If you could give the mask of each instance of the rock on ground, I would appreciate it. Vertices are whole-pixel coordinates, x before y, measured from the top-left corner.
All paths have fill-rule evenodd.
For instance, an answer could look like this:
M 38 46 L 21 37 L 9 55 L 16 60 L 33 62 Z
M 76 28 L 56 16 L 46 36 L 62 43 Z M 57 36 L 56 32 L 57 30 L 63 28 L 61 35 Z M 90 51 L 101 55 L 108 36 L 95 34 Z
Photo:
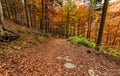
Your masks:
M 64 64 L 64 67 L 68 69 L 72 69 L 76 68 L 76 65 L 75 65 L 71 63 L 68 63 L 68 62 Z

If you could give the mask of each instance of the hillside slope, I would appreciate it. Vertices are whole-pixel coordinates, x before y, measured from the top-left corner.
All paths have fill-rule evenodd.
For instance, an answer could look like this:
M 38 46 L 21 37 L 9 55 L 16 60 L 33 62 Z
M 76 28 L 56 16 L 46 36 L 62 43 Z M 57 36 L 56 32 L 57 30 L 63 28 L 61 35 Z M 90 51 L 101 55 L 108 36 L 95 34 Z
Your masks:
M 30 30 L 30 29 L 23 27 L 14 23 L 10 21 L 7 21 L 6 24 L 6 28 L 8 28 L 14 31 L 19 34 L 20 34 L 21 38 L 17 40 L 9 43 L 0 43 L 2 47 L 2 45 L 8 46 L 5 48 L 3 53 L 0 53 L 0 76 L 120 76 L 120 64 L 118 64 L 118 62 L 113 60 L 113 59 L 102 54 L 97 54 L 91 50 L 84 47 L 78 47 L 73 45 L 65 39 L 57 38 L 51 38 L 46 41 L 42 42 L 36 39 L 34 32 L 38 33 L 40 32 Z

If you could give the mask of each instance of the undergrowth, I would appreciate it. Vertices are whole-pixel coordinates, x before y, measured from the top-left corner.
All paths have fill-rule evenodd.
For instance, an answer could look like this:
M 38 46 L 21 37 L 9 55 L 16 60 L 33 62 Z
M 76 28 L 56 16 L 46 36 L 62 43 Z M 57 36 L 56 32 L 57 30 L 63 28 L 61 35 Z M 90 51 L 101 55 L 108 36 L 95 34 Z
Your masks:
M 86 38 L 81 35 L 79 36 L 73 36 L 68 38 L 68 42 L 69 41 L 75 45 L 80 46 L 86 46 L 84 47 L 95 49 L 95 42 L 92 41 Z M 115 57 L 120 58 L 120 49 L 114 49 L 107 47 L 109 46 L 101 45 L 99 48 L 99 52 L 106 54 L 110 56 L 111 56 Z
M 40 33 L 35 33 L 35 35 L 36 39 L 40 42 L 44 42 L 47 41 L 50 37 L 50 35 L 46 34 L 47 35 L 38 34 Z
M 113 56 L 119 58 L 120 58 L 120 49 L 113 49 L 106 46 L 101 45 L 103 46 L 99 47 L 102 49 L 99 51 L 108 55 Z
M 114 50 L 104 51 L 104 53 L 108 53 L 110 55 L 120 58 L 120 49 L 118 50 Z
M 79 36 L 73 36 L 68 38 L 68 41 L 72 42 L 74 45 L 83 46 L 90 48 L 95 48 L 95 42 L 92 41 L 86 38 L 81 35 Z

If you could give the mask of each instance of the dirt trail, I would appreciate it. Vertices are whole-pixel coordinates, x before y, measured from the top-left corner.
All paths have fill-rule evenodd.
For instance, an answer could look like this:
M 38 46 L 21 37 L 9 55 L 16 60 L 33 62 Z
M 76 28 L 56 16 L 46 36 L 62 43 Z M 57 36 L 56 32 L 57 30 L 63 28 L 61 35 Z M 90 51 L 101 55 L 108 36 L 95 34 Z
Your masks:
M 38 46 L 32 46 L 21 51 L 13 52 L 1 55 L 6 56 L 6 59 L 1 59 L 0 64 L 0 76 L 89 76 L 89 70 L 91 70 L 93 71 L 91 72 L 96 74 L 93 76 L 120 76 L 120 66 L 114 61 L 110 60 L 104 56 L 100 54 L 97 54 L 97 56 L 94 52 L 88 53 L 87 52 L 88 49 L 87 49 L 83 47 L 77 47 L 73 45 L 69 42 L 64 39 L 52 39 L 52 40 L 47 42 L 47 43 L 41 45 L 41 44 L 36 45 Z M 63 65 L 68 62 L 76 66 L 77 67 L 71 68 L 67 68 Z
M 53 38 L 43 43 L 38 42 L 34 37 L 34 36 L 27 28 L 14 24 L 15 23 L 9 24 L 10 23 L 9 21 L 8 25 L 7 27 L 12 29 L 16 28 L 20 29 L 27 30 L 29 31 L 29 35 L 28 37 L 24 37 L 23 35 L 25 45 L 26 47 L 19 50 L 20 51 L 12 50 L 8 50 L 0 55 L 0 76 L 120 76 L 120 64 L 110 58 L 107 57 L 102 54 L 97 54 L 92 51 L 90 53 L 90 50 L 84 47 L 78 47 L 73 45 L 68 41 L 65 39 L 58 38 Z

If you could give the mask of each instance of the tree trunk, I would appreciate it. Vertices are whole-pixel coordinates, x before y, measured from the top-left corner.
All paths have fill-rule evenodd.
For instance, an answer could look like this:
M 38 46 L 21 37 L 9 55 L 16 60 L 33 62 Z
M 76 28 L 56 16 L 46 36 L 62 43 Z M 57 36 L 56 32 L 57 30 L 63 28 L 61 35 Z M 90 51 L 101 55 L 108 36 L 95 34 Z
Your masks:
M 4 34 L 3 27 L 2 29 L 3 25 L 3 11 L 1 3 L 1 0 L 0 2 L 0 36 L 3 36 Z
M 14 1 L 10 0 L 9 5 L 11 12 L 10 10 L 11 14 L 11 19 L 14 19 L 13 7 L 12 4 L 13 6 L 12 2 Z
M 104 29 L 104 25 L 105 23 L 107 10 L 108 6 L 109 0 L 105 0 L 104 3 L 102 11 L 102 16 L 100 25 L 98 37 L 96 45 L 96 50 L 99 50 L 99 46 L 101 45 L 103 33 Z
M 47 4 L 46 0 L 44 2 L 44 33 L 46 33 L 47 25 L 47 9 L 46 6 L 47 8 Z M 56 29 L 55 28 L 55 30 L 56 30 Z
M 88 22 L 88 29 L 87 34 L 87 38 L 90 38 L 91 34 L 91 29 L 92 17 L 92 0 L 90 0 L 90 5 L 89 9 Z
M 117 27 L 116 32 L 113 40 L 112 45 L 116 45 L 115 44 L 117 38 L 117 36 L 119 29 L 120 25 L 118 25 L 118 29 Z
M 32 14 L 33 18 L 33 24 L 35 28 L 37 28 L 36 21 L 37 21 L 36 18 L 36 13 L 37 15 L 36 10 L 34 6 L 35 4 L 35 2 L 36 1 L 32 0 L 33 4 L 33 9 L 31 10 L 35 12 L 32 12 L 33 16 Z M 39 29 L 40 29 L 40 28 L 39 27 Z
M 5 0 L 6 7 L 8 15 L 6 16 L 9 18 L 10 18 L 9 7 L 7 1 L 8 0 Z
M 40 1 L 42 2 L 42 13 L 41 26 L 42 32 L 44 32 L 44 15 L 45 17 L 44 13 L 45 9 L 44 11 L 44 0 Z
M 32 5 L 30 5 L 28 6 L 29 12 L 30 26 L 32 28 L 33 27 L 33 23 L 32 14 Z
M 26 0 L 24 0 L 25 10 L 26 15 L 26 19 L 27 23 L 26 23 L 28 28 L 31 28 L 30 23 L 29 15 L 28 10 L 28 5 Z
M 69 19 L 70 13 L 71 12 L 67 11 L 67 20 L 66 31 L 66 39 L 69 35 Z M 68 9 L 69 9 L 69 8 L 68 7 Z

